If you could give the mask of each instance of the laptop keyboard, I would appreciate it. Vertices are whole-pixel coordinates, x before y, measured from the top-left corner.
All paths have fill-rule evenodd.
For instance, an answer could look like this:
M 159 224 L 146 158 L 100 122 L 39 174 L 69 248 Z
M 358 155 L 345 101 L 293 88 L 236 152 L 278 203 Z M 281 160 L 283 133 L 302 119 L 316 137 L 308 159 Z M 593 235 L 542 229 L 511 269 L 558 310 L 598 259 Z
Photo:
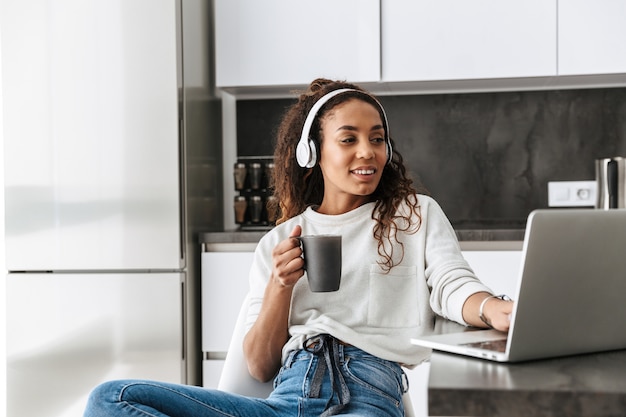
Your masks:
M 507 339 L 499 339 L 501 340 L 484 341 L 478 342 L 474 342 L 463 344 L 463 346 L 488 350 L 505 353 L 506 349 Z

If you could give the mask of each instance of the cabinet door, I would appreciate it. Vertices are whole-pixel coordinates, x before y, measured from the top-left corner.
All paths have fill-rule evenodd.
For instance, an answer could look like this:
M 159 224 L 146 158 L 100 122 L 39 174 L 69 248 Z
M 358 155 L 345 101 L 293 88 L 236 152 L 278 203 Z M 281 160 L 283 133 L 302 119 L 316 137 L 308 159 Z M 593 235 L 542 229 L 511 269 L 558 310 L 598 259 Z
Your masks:
M 217 389 L 219 384 L 225 361 L 224 359 L 218 359 L 212 358 L 203 360 L 202 365 L 202 373 L 203 377 L 202 382 L 202 386 L 205 388 Z
M 532 0 L 513 2 L 494 0 L 467 1 L 463 0 L 382 0 L 382 81 L 414 81 L 549 76 L 556 75 L 556 0 Z
M 202 284 L 202 351 L 209 355 L 217 353 L 222 354 L 227 352 L 235 324 L 244 299 L 249 289 L 249 273 L 254 256 L 254 252 L 205 252 L 201 254 Z
M 216 83 L 217 87 L 308 84 L 315 78 L 322 77 L 348 80 L 354 82 L 378 81 L 380 77 L 380 15 L 379 0 L 222 0 L 215 0 L 216 49 Z
M 463 255 L 481 281 L 497 294 L 505 294 L 511 297 L 515 296 L 519 280 L 522 260 L 522 251 L 464 251 Z
M 559 2 L 558 33 L 558 57 L 559 75 L 626 73 L 626 53 L 624 53 L 624 42 L 626 38 L 626 2 L 619 0 L 568 0 Z

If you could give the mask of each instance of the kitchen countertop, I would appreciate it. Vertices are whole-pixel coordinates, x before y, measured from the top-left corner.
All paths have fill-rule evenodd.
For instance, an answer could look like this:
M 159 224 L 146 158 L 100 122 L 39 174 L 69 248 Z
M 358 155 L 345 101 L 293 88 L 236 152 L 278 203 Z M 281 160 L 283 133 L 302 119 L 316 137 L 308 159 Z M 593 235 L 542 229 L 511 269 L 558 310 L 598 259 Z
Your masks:
M 428 390 L 429 415 L 462 416 L 496 416 L 517 417 L 551 416 L 555 417 L 626 416 L 626 350 L 615 351 L 511 364 L 504 364 L 450 354 L 432 353 Z
M 514 363 L 502 363 L 459 355 L 434 351 L 431 357 L 428 384 L 428 414 L 432 416 L 549 417 L 626 416 L 626 350 L 612 351 Z M 442 318 L 438 316 L 424 331 L 424 335 L 477 330 Z
M 462 250 L 521 250 L 525 232 L 525 229 L 500 229 L 488 228 L 480 229 L 457 229 L 456 231 Z M 241 251 L 254 250 L 259 240 L 268 230 L 249 231 L 231 230 L 232 231 L 214 232 L 208 232 L 200 233 L 199 238 L 199 243 L 203 245 L 203 251 L 222 251 L 237 250 Z

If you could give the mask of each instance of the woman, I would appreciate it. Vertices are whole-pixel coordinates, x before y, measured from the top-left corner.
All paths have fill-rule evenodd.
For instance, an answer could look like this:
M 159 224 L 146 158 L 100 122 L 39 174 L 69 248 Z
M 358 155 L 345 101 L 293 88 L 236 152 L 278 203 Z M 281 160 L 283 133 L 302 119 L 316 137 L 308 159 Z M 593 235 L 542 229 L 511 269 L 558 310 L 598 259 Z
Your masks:
M 405 390 L 403 366 L 412 367 L 427 359 L 431 351 L 410 344 L 409 339 L 419 334 L 437 314 L 467 325 L 508 330 L 512 304 L 496 297 L 477 279 L 462 255 L 453 229 L 436 201 L 414 189 L 398 152 L 394 150 L 384 109 L 372 95 L 352 84 L 320 79 L 314 81 L 285 115 L 278 132 L 275 156 L 275 188 L 282 214 L 279 224 L 259 241 L 250 275 L 250 302 L 244 352 L 251 375 L 262 382 L 274 378 L 274 391 L 268 399 L 255 399 L 194 387 L 139 381 L 120 381 L 104 384 L 93 392 L 85 415 L 228 416 L 318 416 L 322 415 L 403 416 L 402 395 Z M 303 234 L 341 234 L 343 248 L 341 289 L 331 293 L 312 293 L 304 276 L 302 253 L 297 237 Z

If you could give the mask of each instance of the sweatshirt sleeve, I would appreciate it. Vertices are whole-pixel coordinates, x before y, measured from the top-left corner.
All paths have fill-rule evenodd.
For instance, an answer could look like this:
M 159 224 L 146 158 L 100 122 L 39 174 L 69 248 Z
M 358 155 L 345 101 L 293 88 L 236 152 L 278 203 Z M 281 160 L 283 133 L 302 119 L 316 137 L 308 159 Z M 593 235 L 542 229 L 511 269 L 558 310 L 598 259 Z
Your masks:
M 475 293 L 483 291 L 493 292 L 479 280 L 470 266 L 463 256 L 455 232 L 440 206 L 433 199 L 428 199 L 427 211 L 422 203 L 423 225 L 426 233 L 425 254 L 425 275 L 430 291 L 430 305 L 435 313 L 444 317 L 462 324 L 468 325 L 463 319 L 462 312 L 463 306 L 468 297 Z

